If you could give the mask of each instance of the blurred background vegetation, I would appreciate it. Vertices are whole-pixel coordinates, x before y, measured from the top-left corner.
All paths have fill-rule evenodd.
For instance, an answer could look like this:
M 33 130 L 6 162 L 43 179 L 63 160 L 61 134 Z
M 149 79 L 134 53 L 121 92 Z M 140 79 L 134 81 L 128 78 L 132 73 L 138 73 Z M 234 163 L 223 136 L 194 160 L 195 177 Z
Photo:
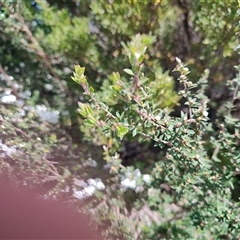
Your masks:
M 239 56 L 235 50 L 239 42 L 238 30 L 239 16 L 239 4 L 237 0 L 124 0 L 0 0 L 0 165 L 0 173 L 2 177 L 7 177 L 12 183 L 30 188 L 40 188 L 46 196 L 70 201 L 80 207 L 81 201 L 88 196 L 91 200 L 85 211 L 95 211 L 94 221 L 109 231 L 104 235 L 110 239 L 142 239 L 143 230 L 156 217 L 147 205 L 138 206 L 138 200 L 145 198 L 147 192 L 122 191 L 118 173 L 105 162 L 107 156 L 103 156 L 103 145 L 110 146 L 109 137 L 105 138 L 97 130 L 83 127 L 83 122 L 77 111 L 79 101 L 84 102 L 88 100 L 76 83 L 71 78 L 75 65 L 86 66 L 86 75 L 90 84 L 99 91 L 104 102 L 116 110 L 124 108 L 114 96 L 109 87 L 112 72 L 119 71 L 123 81 L 127 82 L 127 73 L 121 70 L 129 67 L 126 45 L 137 34 L 142 34 L 142 40 L 148 48 L 145 54 L 145 72 L 151 80 L 152 97 L 159 107 L 173 109 L 173 115 L 178 117 L 182 108 L 180 97 L 175 93 L 179 88 L 176 75 L 172 71 L 176 65 L 175 57 L 182 59 L 191 69 L 190 77 L 193 82 L 198 80 L 206 68 L 210 71 L 207 93 L 210 100 L 209 109 L 210 120 L 214 123 L 217 118 L 224 114 L 222 107 L 231 96 L 225 85 L 225 81 L 235 77 L 234 66 L 238 64 Z M 121 165 L 140 169 L 146 176 L 157 161 L 161 159 L 163 153 L 150 142 L 143 143 L 127 135 L 112 151 L 120 154 Z M 239 107 L 234 113 L 239 119 L 240 113 Z

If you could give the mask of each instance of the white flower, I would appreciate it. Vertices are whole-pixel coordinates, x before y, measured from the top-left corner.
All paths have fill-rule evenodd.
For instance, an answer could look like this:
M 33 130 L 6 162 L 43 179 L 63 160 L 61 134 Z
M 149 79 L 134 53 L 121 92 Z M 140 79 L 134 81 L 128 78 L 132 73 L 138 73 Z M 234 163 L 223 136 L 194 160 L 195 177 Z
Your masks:
M 65 74 L 69 74 L 73 72 L 72 71 L 70 68 L 66 67 L 63 69 L 63 70 Z
M 87 181 L 90 186 L 94 186 L 96 189 L 101 190 L 105 189 L 105 185 L 103 184 L 102 180 L 98 178 L 94 179 L 91 178 L 87 180 Z
M 87 165 L 91 167 L 96 167 L 97 166 L 97 162 L 94 160 L 93 159 L 89 159 L 89 162 L 87 162 Z
M 23 106 L 25 102 L 26 101 L 21 100 L 17 100 L 15 103 L 15 105 L 19 107 L 23 107 Z M 23 108 L 20 109 L 25 112 Z M 25 116 L 25 115 L 26 114 L 22 115 Z
M 89 185 L 93 185 L 94 186 L 96 182 L 95 181 L 94 179 L 90 178 L 87 180 L 87 182 Z
M 42 105 L 37 105 L 36 107 L 36 111 L 41 121 L 47 121 L 47 122 L 55 124 L 58 123 L 59 117 L 60 112 L 58 111 L 53 111 L 46 108 L 46 106 Z
M 23 92 L 22 92 L 19 94 L 21 98 L 26 99 L 30 97 L 32 95 L 31 91 L 27 90 Z
M 69 192 L 70 191 L 70 187 L 69 186 L 65 186 L 67 187 L 64 189 L 64 192 Z
M 135 189 L 136 187 L 136 180 L 132 179 L 134 180 L 131 180 L 127 178 L 125 179 L 122 181 L 121 180 L 121 185 L 126 188 L 128 188 Z
M 44 86 L 47 91 L 49 91 L 53 90 L 54 86 L 51 84 L 45 84 Z
M 88 186 L 82 190 L 80 190 L 80 191 L 75 188 L 73 188 L 73 196 L 78 199 L 81 199 L 89 197 L 93 195 L 95 191 L 96 190 L 94 186 Z
M 125 178 L 123 175 L 124 180 L 126 178 L 132 178 L 132 174 L 133 175 L 131 171 L 127 171 L 126 173 L 125 171 Z
M 12 154 L 16 153 L 16 148 L 13 146 L 8 147 L 8 146 L 4 144 L 0 141 L 0 151 L 3 151 L 5 155 L 10 156 L 12 156 Z
M 6 95 L 1 98 L 1 102 L 2 102 L 6 104 L 10 104 L 16 102 L 17 99 L 15 95 L 11 94 L 10 95 Z
M 111 164 L 109 163 L 106 164 L 102 167 L 105 169 L 109 169 L 111 166 Z
M 142 192 L 144 190 L 143 186 L 137 186 L 135 190 L 137 193 Z
M 97 190 L 101 190 L 105 189 L 105 185 L 103 184 L 101 179 L 98 178 L 94 179 L 91 178 L 87 180 L 87 183 L 82 180 L 76 179 L 74 179 L 74 184 L 80 187 L 84 187 L 83 190 L 78 190 L 77 188 L 73 187 L 73 196 L 78 199 L 81 199 L 86 198 L 92 196 L 95 192 Z
M 133 172 L 134 176 L 137 178 L 139 178 L 141 175 L 141 173 L 139 169 L 135 169 Z
M 25 67 L 25 63 L 24 62 L 20 62 L 19 65 L 22 69 L 23 68 Z
M 73 197 L 77 198 L 78 199 L 83 199 L 84 198 L 84 194 L 83 191 L 79 191 L 74 188 L 73 189 Z
M 82 190 L 84 193 L 86 197 L 91 196 L 94 194 L 95 190 L 96 190 L 94 186 L 89 186 L 87 187 Z
M 151 178 L 149 174 L 144 174 L 143 177 L 143 181 L 148 184 L 151 182 Z
M 135 54 L 136 59 L 139 59 L 141 55 L 141 53 L 137 52 Z
M 87 183 L 82 180 L 78 179 L 74 179 L 74 184 L 80 187 L 87 187 L 88 186 Z
M 105 189 L 105 186 L 102 181 L 100 181 L 96 183 L 96 187 L 98 190 L 102 190 Z

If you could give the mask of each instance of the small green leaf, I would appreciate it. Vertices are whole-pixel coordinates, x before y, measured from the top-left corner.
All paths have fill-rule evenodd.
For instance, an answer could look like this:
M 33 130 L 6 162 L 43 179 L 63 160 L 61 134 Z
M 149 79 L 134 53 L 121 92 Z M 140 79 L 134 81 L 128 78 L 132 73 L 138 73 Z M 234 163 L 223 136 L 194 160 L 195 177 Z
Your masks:
M 86 118 L 87 117 L 87 113 L 83 110 L 85 109 L 78 109 L 78 113 L 82 116 Z
M 132 130 L 132 135 L 134 138 L 137 134 L 137 128 L 134 128 L 133 132 Z
M 90 86 L 89 89 L 90 92 L 93 93 L 94 93 L 94 88 Z
M 84 67 L 80 67 L 79 65 L 75 65 L 75 71 L 78 76 L 84 75 L 85 69 Z
M 57 138 L 56 134 L 51 134 L 50 137 L 50 142 L 52 143 L 56 143 L 57 142 Z
M 134 66 L 135 64 L 135 57 L 133 53 L 129 54 L 129 60 L 131 65 Z
M 78 66 L 80 65 L 76 65 L 75 68 L 75 72 L 73 77 L 71 77 L 73 81 L 74 81 L 79 84 L 83 84 L 85 85 L 87 84 L 87 80 L 84 74 L 85 70 L 85 68 L 83 67 Z
M 121 90 L 121 86 L 119 85 L 114 85 L 109 87 L 115 91 L 115 92 L 119 92 Z
M 113 82 L 114 83 L 118 83 L 116 82 L 120 81 L 120 74 L 117 72 L 113 72 L 110 77 Z
M 126 135 L 128 132 L 128 127 L 120 125 L 116 128 L 117 135 L 121 140 L 125 134 Z
M 91 116 L 93 112 L 92 109 L 89 104 L 86 104 L 85 107 L 86 111 L 88 114 L 88 116 Z
M 141 64 L 144 59 L 144 55 L 140 55 L 138 59 L 138 63 Z
M 85 123 L 91 126 L 95 126 L 96 124 L 96 120 L 93 118 L 87 118 L 89 119 L 85 119 Z
M 93 118 L 92 113 L 93 115 L 93 111 L 90 105 L 86 103 L 78 102 L 79 109 L 78 110 L 78 111 L 83 117 L 88 118 Z
M 131 69 L 123 69 L 123 71 L 132 76 L 134 76 L 135 75 Z

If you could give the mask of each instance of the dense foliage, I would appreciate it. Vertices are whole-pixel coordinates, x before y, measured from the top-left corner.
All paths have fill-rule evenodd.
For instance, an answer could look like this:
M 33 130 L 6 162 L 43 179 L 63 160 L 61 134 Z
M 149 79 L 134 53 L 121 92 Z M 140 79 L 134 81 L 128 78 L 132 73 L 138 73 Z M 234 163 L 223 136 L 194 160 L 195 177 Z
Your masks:
M 101 227 L 103 239 L 240 239 L 239 211 L 240 119 L 239 98 L 240 72 L 239 60 L 239 3 L 235 0 L 192 1 L 188 0 L 128 0 L 124 1 L 50 0 L 0 0 L 0 101 L 0 171 L 1 177 L 8 177 L 13 184 L 23 185 L 27 188 L 41 188 L 43 196 L 60 199 L 73 204 L 92 215 L 93 222 Z M 82 206 L 86 198 L 89 204 Z

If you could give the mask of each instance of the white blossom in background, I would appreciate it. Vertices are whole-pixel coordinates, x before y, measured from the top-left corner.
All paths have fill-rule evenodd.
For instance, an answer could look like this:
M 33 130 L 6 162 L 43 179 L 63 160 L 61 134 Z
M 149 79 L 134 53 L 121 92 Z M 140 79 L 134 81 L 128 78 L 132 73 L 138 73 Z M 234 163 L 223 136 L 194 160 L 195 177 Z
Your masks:
M 97 189 L 93 186 L 89 186 L 87 187 L 82 190 L 84 193 L 86 197 L 92 196 L 96 190 Z
M 67 188 L 60 190 L 63 192 L 69 193 L 68 192 L 70 191 L 70 187 L 68 186 L 65 187 Z
M 98 178 L 94 179 L 90 178 L 87 180 L 87 184 L 85 181 L 77 179 L 74 179 L 74 184 L 78 186 L 84 188 L 81 190 L 79 190 L 75 187 L 73 187 L 73 197 L 77 198 L 78 199 L 83 199 L 92 196 L 95 192 L 97 190 L 101 190 L 105 189 L 105 185 L 103 183 L 101 179 Z
M 149 174 L 144 174 L 143 177 L 143 181 L 148 184 L 151 182 L 151 178 Z
M 142 175 L 140 170 L 138 169 L 133 170 L 135 171 L 126 171 L 124 175 L 121 176 L 121 185 L 123 190 L 125 190 L 128 188 L 135 190 L 136 192 L 140 192 L 144 190 L 142 183 L 144 182 L 148 184 L 151 182 L 151 178 L 149 174 L 144 174 Z
M 15 95 L 11 94 L 7 95 L 2 96 L 0 101 L 3 103 L 7 104 L 11 104 L 16 102 L 17 99 Z
M 25 67 L 25 63 L 24 62 L 20 62 L 19 65 L 22 69 L 23 68 Z
M 85 181 L 78 179 L 74 179 L 74 183 L 76 186 L 83 187 L 87 187 L 88 185 Z
M 136 180 L 135 179 L 131 180 L 127 178 L 125 178 L 125 179 L 121 181 L 121 184 L 123 188 L 128 188 L 135 189 L 137 187 Z
M 77 198 L 78 199 L 83 199 L 89 197 L 91 197 L 94 193 L 96 190 L 97 189 L 93 186 L 89 186 L 85 187 L 83 190 L 79 190 L 75 188 L 73 188 L 73 197 Z
M 19 115 L 22 117 L 24 117 L 26 114 L 25 110 L 23 109 L 19 109 Z
M 65 110 L 64 110 L 60 113 L 64 116 L 69 116 L 70 115 L 69 111 Z
M 2 74 L 0 74 L 0 80 L 5 81 L 6 80 L 4 75 Z M 8 79 L 12 81 L 14 78 L 12 76 L 8 76 Z
M 19 73 L 20 71 L 21 70 L 17 67 L 15 67 L 14 71 L 15 73 Z
M 19 107 L 23 107 L 25 103 L 25 101 L 19 99 L 19 101 L 18 99 L 15 103 L 15 105 Z M 24 111 L 24 110 L 23 109 L 23 111 Z
M 47 122 L 55 124 L 58 123 L 59 119 L 59 116 L 60 112 L 55 110 L 56 111 L 48 109 L 47 108 L 45 105 L 37 105 L 36 108 L 36 112 L 38 115 L 40 119 L 40 121 L 47 121 Z
M 22 107 L 24 108 L 23 109 L 26 111 L 35 112 L 35 110 L 34 106 L 26 105 Z
M 5 144 L 4 145 L 0 139 L 0 150 L 2 153 L 1 152 L 0 156 L 4 157 L 5 156 L 11 156 L 15 153 L 16 153 L 17 150 L 16 149 L 14 146 L 10 146 L 10 147 Z
M 103 169 L 107 169 L 111 168 L 112 165 L 109 163 L 105 164 L 105 166 L 104 164 Z
M 31 25 L 33 28 L 37 26 L 37 22 L 33 20 L 31 23 Z
M 93 167 L 97 167 L 97 163 L 94 159 L 90 158 L 88 158 L 88 161 L 86 163 L 87 166 Z
M 91 178 L 87 180 L 87 181 L 90 186 L 94 186 L 97 190 L 101 190 L 105 189 L 105 185 L 103 184 L 102 180 L 98 178 L 94 179 Z
M 94 186 L 88 186 L 82 190 L 78 190 L 75 188 L 73 188 L 73 197 L 77 198 L 78 199 L 82 199 L 92 196 L 96 190 Z
M 17 83 L 13 83 L 13 87 L 16 89 L 21 89 L 23 87 Z
M 76 188 L 72 188 L 73 193 L 73 197 L 74 197 L 78 199 L 83 199 L 84 197 L 83 191 L 81 190 L 77 190 Z
M 140 178 L 141 177 L 141 173 L 139 169 L 135 169 L 133 172 L 135 178 Z
M 51 84 L 45 84 L 44 86 L 47 91 L 49 91 L 53 90 L 54 86 Z
M 7 88 L 4 92 L 5 95 L 10 95 L 12 91 L 12 90 L 8 88 L 8 90 Z
M 144 191 L 144 187 L 142 186 L 137 186 L 135 189 L 136 192 L 138 193 Z
M 73 70 L 67 67 L 63 67 L 65 68 L 63 70 L 65 74 L 69 74 L 73 72 Z
M 19 94 L 21 98 L 25 99 L 29 98 L 32 94 L 31 92 L 32 91 L 26 90 L 24 91 Z
M 120 177 L 122 178 L 121 184 L 124 191 L 125 190 L 128 188 L 130 188 L 136 190 L 137 186 L 137 182 L 140 177 L 141 177 L 141 173 L 139 169 L 135 169 L 134 171 L 129 171 L 125 172 L 125 175 Z

